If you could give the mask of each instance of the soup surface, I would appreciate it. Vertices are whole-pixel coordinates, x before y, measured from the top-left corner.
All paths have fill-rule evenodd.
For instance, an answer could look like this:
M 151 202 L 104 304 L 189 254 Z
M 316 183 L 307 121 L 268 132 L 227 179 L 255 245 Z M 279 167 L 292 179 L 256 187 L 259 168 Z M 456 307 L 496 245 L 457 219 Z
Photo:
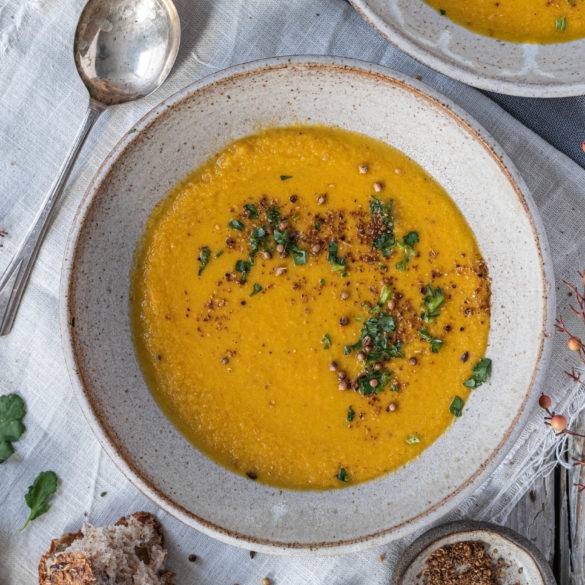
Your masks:
M 445 16 L 477 33 L 509 41 L 531 43 L 561 43 L 585 37 L 585 0 L 444 0 L 425 0 Z
M 137 351 L 150 388 L 163 411 L 192 443 L 219 463 L 254 480 L 289 488 L 308 489 L 341 487 L 376 477 L 408 462 L 438 438 L 461 412 L 471 385 L 488 374 L 489 362 L 483 359 L 489 330 L 489 278 L 472 232 L 448 195 L 416 163 L 382 142 L 337 129 L 305 126 L 267 130 L 231 144 L 181 183 L 153 210 L 136 263 L 131 304 Z

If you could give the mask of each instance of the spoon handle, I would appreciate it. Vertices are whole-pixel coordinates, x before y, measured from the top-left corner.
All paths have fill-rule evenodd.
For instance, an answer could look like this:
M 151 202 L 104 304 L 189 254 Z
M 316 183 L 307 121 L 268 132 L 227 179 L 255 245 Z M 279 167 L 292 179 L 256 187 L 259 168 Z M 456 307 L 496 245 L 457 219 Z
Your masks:
M 25 236 L 0 278 L 0 294 L 7 286 L 16 272 L 10 295 L 1 318 L 0 327 L 0 336 L 7 335 L 11 330 L 25 289 L 33 266 L 39 252 L 42 242 L 60 201 L 68 178 L 80 151 L 91 129 L 104 109 L 102 105 L 91 100 L 83 123 L 76 137 L 74 143 L 62 165 L 59 172 Z

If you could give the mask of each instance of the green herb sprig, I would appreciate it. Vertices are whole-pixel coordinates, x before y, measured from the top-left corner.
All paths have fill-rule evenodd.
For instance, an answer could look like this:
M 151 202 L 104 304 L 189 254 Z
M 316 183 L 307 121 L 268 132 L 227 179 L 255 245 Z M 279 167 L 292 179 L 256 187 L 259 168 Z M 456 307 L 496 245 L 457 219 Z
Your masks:
M 484 357 L 477 362 L 472 371 L 472 375 L 464 382 L 464 386 L 474 389 L 480 386 L 490 378 L 492 369 L 492 360 Z
M 347 412 L 346 419 L 347 422 L 350 423 L 354 420 L 355 416 L 355 412 L 352 406 L 350 405 Z
M 342 482 L 348 482 L 349 480 L 349 474 L 345 468 L 341 466 L 336 476 L 337 479 Z
M 198 274 L 199 277 L 202 274 L 206 267 L 209 263 L 211 259 L 212 254 L 211 250 L 208 246 L 204 246 L 200 248 L 198 259 L 199 265 Z
M 385 203 L 376 197 L 372 196 L 370 203 L 370 211 L 376 232 L 374 240 L 372 243 L 373 247 L 381 252 L 384 257 L 389 257 L 392 253 L 393 248 L 395 244 L 394 229 L 394 222 L 392 213 L 393 205 L 392 201 Z
M 258 219 L 259 215 L 258 210 L 255 204 L 251 203 L 247 203 L 243 205 L 244 211 L 245 214 L 248 219 Z
M 421 240 L 417 231 L 411 231 L 403 237 L 401 241 L 397 243 L 397 247 L 402 251 L 403 257 L 395 266 L 398 270 L 402 271 L 406 270 L 410 261 L 416 254 L 415 245 Z
M 444 341 L 431 335 L 427 329 L 421 329 L 419 332 L 421 339 L 430 344 L 432 353 L 438 353 L 444 343 Z
M 346 259 L 339 256 L 338 251 L 338 245 L 336 241 L 330 241 L 328 244 L 328 260 L 332 267 L 332 271 L 334 272 L 341 273 L 344 277 L 347 273 L 347 263 Z
M 421 315 L 422 320 L 427 323 L 433 322 L 440 314 L 440 310 L 445 301 L 445 297 L 440 287 L 433 288 L 430 284 L 425 287 L 426 291 L 423 300 L 423 309 Z
M 54 471 L 42 471 L 36 478 L 33 483 L 29 488 L 25 496 L 25 501 L 30 510 L 30 512 L 24 524 L 20 529 L 21 532 L 34 520 L 49 510 L 50 506 L 49 502 L 52 495 L 56 492 L 58 485 L 58 477 Z
M 14 452 L 13 443 L 19 440 L 25 430 L 25 426 L 22 421 L 26 413 L 26 406 L 23 399 L 15 393 L 0 396 L 0 463 L 5 462 Z
M 463 409 L 465 403 L 463 399 L 459 396 L 455 396 L 452 401 L 449 407 L 450 412 L 457 417 L 461 417 Z
M 232 229 L 240 231 L 243 231 L 245 227 L 244 223 L 238 219 L 232 219 L 232 220 L 228 222 L 228 226 Z

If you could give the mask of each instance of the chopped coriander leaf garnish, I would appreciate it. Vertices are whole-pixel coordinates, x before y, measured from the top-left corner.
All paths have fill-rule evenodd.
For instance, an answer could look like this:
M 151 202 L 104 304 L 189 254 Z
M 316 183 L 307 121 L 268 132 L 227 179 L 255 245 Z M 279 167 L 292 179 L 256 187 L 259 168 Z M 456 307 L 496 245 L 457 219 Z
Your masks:
M 324 349 L 330 349 L 331 347 L 331 338 L 329 334 L 325 334 L 322 338 L 322 345 Z
M 26 407 L 23 399 L 15 393 L 0 396 L 0 464 L 5 461 L 15 452 L 12 443 L 18 441 L 24 432 L 25 427 L 22 421 L 26 413 Z
M 430 284 L 425 287 L 426 291 L 423 301 L 423 311 L 421 315 L 422 320 L 428 323 L 431 322 L 440 315 L 440 309 L 445 301 L 445 297 L 440 287 L 433 288 Z
M 307 252 L 301 249 L 296 246 L 292 246 L 290 251 L 294 261 L 295 265 L 305 265 L 307 262 Z
M 393 205 L 392 201 L 385 203 L 376 197 L 372 196 L 370 203 L 370 210 L 372 218 L 371 227 L 373 238 L 372 244 L 374 248 L 380 251 L 384 257 L 388 257 L 392 254 L 392 250 L 395 243 L 394 230 L 394 223 L 392 215 L 392 209 Z
M 432 336 L 427 329 L 423 329 L 419 331 L 420 336 L 425 342 L 429 343 L 431 347 L 431 351 L 434 353 L 438 353 L 438 352 L 444 343 L 444 341 L 438 338 Z
M 252 267 L 252 262 L 250 261 L 240 259 L 236 262 L 235 267 L 235 271 L 239 273 L 240 277 L 240 283 L 244 284 L 247 280 L 248 275 Z
M 439 11 L 440 15 L 444 16 L 448 13 L 447 12 L 446 10 L 441 8 L 440 10 L 439 8 Z
M 567 28 L 568 23 L 567 18 L 566 16 L 561 16 L 556 18 L 555 25 L 557 31 L 561 32 L 565 32 Z
M 316 231 L 320 231 L 321 228 L 323 223 L 321 220 L 317 219 L 314 223 L 314 228 Z
M 397 247 L 403 252 L 403 258 L 395 265 L 398 270 L 405 271 L 412 257 L 416 256 L 416 251 L 414 247 L 420 240 L 419 234 L 415 231 L 411 231 L 403 237 L 401 241 L 397 243 Z
M 105 497 L 108 493 L 107 491 L 103 491 L 100 493 L 100 497 Z
M 25 501 L 30 510 L 30 512 L 24 524 L 19 530 L 22 531 L 34 520 L 49 510 L 49 501 L 52 495 L 56 492 L 58 484 L 58 478 L 54 471 L 42 471 L 36 478 L 33 483 L 29 488 L 25 496 Z
M 352 406 L 350 405 L 348 409 L 347 415 L 346 418 L 347 422 L 351 422 L 354 420 L 355 416 L 355 412 Z
M 277 205 L 272 205 L 274 206 L 269 207 L 266 212 L 266 216 L 269 223 L 272 228 L 276 228 L 281 220 L 281 216 L 280 211 Z
M 293 178 L 293 176 L 287 175 L 280 175 L 280 180 L 282 181 L 286 181 L 292 178 Z
M 273 233 L 273 238 L 276 243 L 284 246 L 285 250 L 291 245 L 291 240 L 290 235 L 288 231 L 283 231 L 275 229 Z
M 459 396 L 455 396 L 452 401 L 449 407 L 450 412 L 457 417 L 461 417 L 463 409 L 465 403 L 463 399 Z
M 228 222 L 228 226 L 233 229 L 240 231 L 243 231 L 245 226 L 244 223 L 237 219 L 234 219 Z
M 364 358 L 366 362 L 386 361 L 393 358 L 399 357 L 403 357 L 400 341 L 393 341 L 391 337 L 396 328 L 394 318 L 389 314 L 383 311 L 378 306 L 372 309 L 372 316 L 365 321 L 361 329 L 359 341 L 348 347 L 352 350 L 364 350 Z
M 328 245 L 328 260 L 331 265 L 334 272 L 340 272 L 344 274 L 346 270 L 346 258 L 341 258 L 338 254 L 338 245 L 336 241 L 330 241 Z
M 487 358 L 482 358 L 473 368 L 471 377 L 464 382 L 464 386 L 472 389 L 476 388 L 480 386 L 484 383 L 490 378 L 492 369 L 492 363 L 491 359 Z
M 215 253 L 215 258 L 219 258 L 220 257 L 224 254 L 224 250 L 222 248 Z
M 267 233 L 265 229 L 261 227 L 255 227 L 251 232 L 249 238 L 249 242 L 251 250 L 251 255 L 253 258 L 258 251 L 266 242 Z
M 393 293 L 392 289 L 385 285 L 382 288 L 380 295 L 379 302 L 380 306 L 386 305 L 386 304 L 390 299 Z
M 337 479 L 342 482 L 348 482 L 349 480 L 349 475 L 346 469 L 342 467 L 341 467 L 338 472 L 336 476 Z
M 324 286 L 326 284 L 326 280 L 322 278 L 319 281 L 319 285 L 322 286 Z
M 306 265 L 308 256 L 307 252 L 298 247 L 294 242 L 289 231 L 282 231 L 278 229 L 274 229 L 273 236 L 274 240 L 277 244 L 282 246 L 284 251 L 291 254 L 293 260 L 296 265 Z
M 250 219 L 258 219 L 259 216 L 257 208 L 254 204 L 250 203 L 248 203 L 243 205 L 246 216 Z
M 343 349 L 344 356 L 345 355 L 350 355 L 352 351 L 352 350 L 351 346 L 345 345 Z
M 416 434 L 411 434 L 406 437 L 406 443 L 412 445 L 419 444 L 421 441 L 420 437 Z
M 365 396 L 368 396 L 382 392 L 388 384 L 391 378 L 390 372 L 386 369 L 376 370 L 370 367 L 367 367 L 357 380 L 357 389 L 359 393 Z
M 263 287 L 258 283 L 254 283 L 250 296 L 253 296 L 257 294 L 263 290 Z
M 211 250 L 208 246 L 204 246 L 200 248 L 198 258 L 199 264 L 198 275 L 200 276 L 210 261 L 212 255 Z

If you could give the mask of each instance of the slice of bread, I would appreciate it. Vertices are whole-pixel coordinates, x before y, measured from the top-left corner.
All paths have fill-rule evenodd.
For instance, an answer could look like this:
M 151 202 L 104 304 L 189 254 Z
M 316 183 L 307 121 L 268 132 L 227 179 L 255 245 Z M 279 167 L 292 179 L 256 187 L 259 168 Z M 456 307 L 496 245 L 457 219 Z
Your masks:
M 165 549 L 161 523 L 152 514 L 145 512 L 138 512 L 126 517 L 120 518 L 114 525 L 98 528 L 85 524 L 80 532 L 64 534 L 61 538 L 53 540 L 49 549 L 40 559 L 38 570 L 39 576 L 39 585 L 174 585 L 174 574 L 164 568 L 167 553 Z

